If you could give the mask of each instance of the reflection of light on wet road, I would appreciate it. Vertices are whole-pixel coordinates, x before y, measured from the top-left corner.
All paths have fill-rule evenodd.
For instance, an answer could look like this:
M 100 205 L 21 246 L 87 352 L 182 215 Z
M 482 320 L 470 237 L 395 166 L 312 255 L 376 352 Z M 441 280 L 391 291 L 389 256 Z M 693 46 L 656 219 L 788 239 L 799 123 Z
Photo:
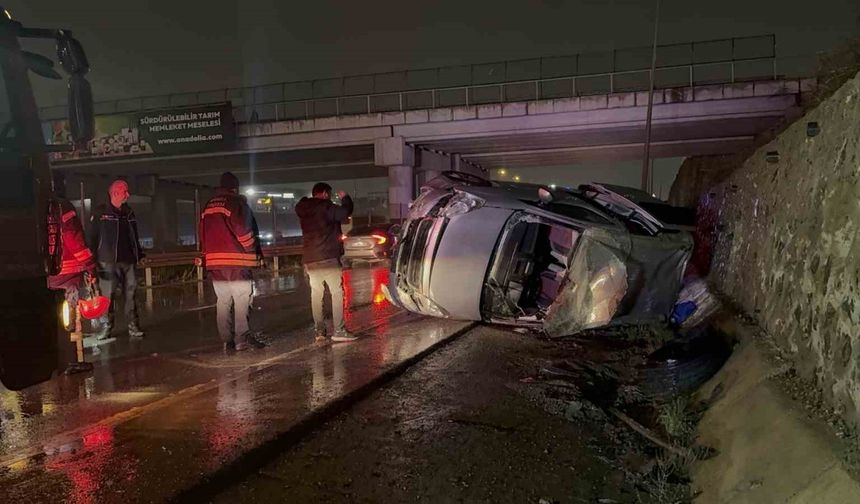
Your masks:
M 349 329 L 354 326 L 352 312 L 356 307 L 367 305 L 371 306 L 373 318 L 383 318 L 391 312 L 392 307 L 385 298 L 381 287 L 388 284 L 388 270 L 386 266 L 378 266 L 373 268 L 348 269 L 343 271 L 344 298 L 345 312 L 344 316 Z M 385 327 L 379 329 L 384 332 Z
M 336 345 L 327 348 L 322 352 L 317 352 L 312 358 L 311 368 L 312 374 L 311 387 L 308 404 L 312 411 L 325 405 L 340 394 L 345 384 L 345 370 L 343 365 L 344 345 Z
M 137 461 L 127 460 L 120 461 L 113 456 L 114 446 L 114 427 L 107 425 L 100 425 L 85 434 L 80 438 L 68 444 L 52 447 L 46 447 L 45 452 L 48 456 L 45 466 L 48 471 L 61 473 L 65 475 L 72 486 L 68 501 L 79 503 L 92 503 L 97 502 L 96 494 L 105 483 L 103 478 L 109 463 L 113 469 L 120 469 L 125 478 L 136 478 Z M 77 454 L 83 448 L 85 455 Z
M 244 438 L 254 424 L 256 412 L 252 399 L 253 397 L 248 374 L 239 374 L 236 379 L 219 383 L 216 407 L 217 418 L 208 420 L 206 427 L 206 436 L 212 456 L 207 463 L 211 469 L 216 469 L 223 463 L 222 458 L 235 447 L 240 439 Z

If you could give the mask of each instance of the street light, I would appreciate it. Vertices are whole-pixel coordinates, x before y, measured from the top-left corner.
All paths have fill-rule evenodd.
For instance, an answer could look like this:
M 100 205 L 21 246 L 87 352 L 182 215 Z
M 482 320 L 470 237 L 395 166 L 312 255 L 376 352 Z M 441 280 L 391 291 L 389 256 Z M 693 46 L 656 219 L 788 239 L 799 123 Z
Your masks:
M 650 160 L 651 124 L 652 120 L 653 100 L 655 73 L 657 54 L 657 46 L 660 6 L 661 0 L 657 0 L 655 13 L 652 52 L 652 57 L 649 84 L 648 102 L 646 118 L 645 138 L 641 178 L 641 189 L 650 192 L 650 185 L 651 177 L 649 164 Z
M 518 175 L 514 175 L 513 179 L 515 182 L 519 182 L 520 180 L 520 176 Z
M 507 172 L 506 171 L 505 169 L 500 169 L 499 168 L 498 173 L 501 176 L 505 176 Z

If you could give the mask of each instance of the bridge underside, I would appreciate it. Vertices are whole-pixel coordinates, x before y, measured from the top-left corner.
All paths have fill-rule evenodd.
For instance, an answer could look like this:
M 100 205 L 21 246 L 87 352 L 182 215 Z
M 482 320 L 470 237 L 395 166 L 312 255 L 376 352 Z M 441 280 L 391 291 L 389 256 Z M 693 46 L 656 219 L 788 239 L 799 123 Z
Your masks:
M 644 133 L 641 125 L 618 124 L 595 129 L 577 128 L 545 131 L 434 140 L 414 142 L 417 146 L 450 153 L 459 153 L 464 159 L 490 169 L 501 167 L 518 168 L 538 166 L 560 166 L 592 161 L 615 161 L 641 159 L 644 145 Z M 778 124 L 783 115 L 766 117 L 740 117 L 704 119 L 700 118 L 655 123 L 652 130 L 651 156 L 657 158 L 734 153 L 752 144 L 756 134 Z

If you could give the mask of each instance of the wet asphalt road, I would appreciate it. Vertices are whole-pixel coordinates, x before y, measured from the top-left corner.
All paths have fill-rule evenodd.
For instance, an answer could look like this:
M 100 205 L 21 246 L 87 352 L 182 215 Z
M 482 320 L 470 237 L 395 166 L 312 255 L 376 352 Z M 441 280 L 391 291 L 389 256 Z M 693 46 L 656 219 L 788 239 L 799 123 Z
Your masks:
M 214 503 L 259 502 L 329 502 L 388 503 L 411 502 L 445 503 L 464 502 L 515 503 L 556 502 L 560 503 L 637 502 L 634 495 L 622 493 L 623 474 L 609 465 L 599 448 L 607 443 L 600 426 L 549 415 L 517 391 L 524 386 L 519 380 L 534 372 L 534 363 L 549 358 L 558 349 L 530 336 L 480 325 L 414 366 L 397 379 L 321 427 L 249 477 L 215 497 Z
M 94 374 L 61 377 L 20 392 L 0 391 L 0 502 L 161 502 L 204 481 L 222 478 L 224 469 L 246 454 L 286 437 L 293 429 L 333 408 L 339 400 L 361 391 L 465 327 L 463 323 L 424 319 L 394 310 L 380 295 L 379 288 L 387 277 L 384 267 L 346 271 L 347 301 L 354 307 L 346 325 L 362 337 L 352 344 L 313 345 L 307 296 L 303 289 L 263 297 L 254 324 L 272 344 L 267 350 L 224 356 L 215 332 L 214 309 L 191 306 L 192 310 L 148 318 L 148 338 L 139 345 L 120 339 L 98 355 Z

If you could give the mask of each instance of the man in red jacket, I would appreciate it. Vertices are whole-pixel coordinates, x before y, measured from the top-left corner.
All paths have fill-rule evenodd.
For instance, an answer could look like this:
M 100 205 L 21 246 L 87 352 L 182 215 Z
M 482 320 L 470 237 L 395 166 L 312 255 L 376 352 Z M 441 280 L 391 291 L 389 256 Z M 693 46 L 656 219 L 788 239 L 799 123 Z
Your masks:
M 261 254 L 258 238 L 254 231 L 256 224 L 251 210 L 243 198 L 238 194 L 239 182 L 236 176 L 226 171 L 222 176 L 216 195 L 207 202 L 201 214 L 199 225 L 205 267 L 212 281 L 217 299 L 216 310 L 218 330 L 226 351 L 233 349 L 240 351 L 266 346 L 251 336 L 249 326 L 249 315 L 253 292 L 253 279 L 251 270 L 259 265 Z
M 57 274 L 48 277 L 48 287 L 53 290 L 64 290 L 66 299 L 72 307 L 76 307 L 80 295 L 80 291 L 84 286 L 84 272 L 88 273 L 90 281 L 94 282 L 96 278 L 96 263 L 93 255 L 87 246 L 82 225 L 73 205 L 65 199 L 64 180 L 58 171 L 53 175 L 54 199 L 52 203 L 52 211 L 49 216 L 49 226 L 59 226 L 61 231 L 61 269 Z
M 95 258 L 87 246 L 82 225 L 74 207 L 65 197 L 65 182 L 61 172 L 54 172 L 52 177 L 53 197 L 48 217 L 49 234 L 54 238 L 49 244 L 49 255 L 61 257 L 57 273 L 48 277 L 48 288 L 52 290 L 63 290 L 65 298 L 71 309 L 74 317 L 77 312 L 79 299 L 86 282 L 95 283 L 97 278 Z M 81 341 L 76 340 L 74 345 L 65 345 L 72 342 L 66 339 L 61 347 L 62 354 L 70 364 L 65 373 L 71 373 L 91 370 L 93 365 L 83 362 L 83 349 Z M 76 353 L 77 360 L 71 356 Z M 61 250 L 54 249 L 59 245 Z M 59 243 L 55 242 L 58 237 Z

